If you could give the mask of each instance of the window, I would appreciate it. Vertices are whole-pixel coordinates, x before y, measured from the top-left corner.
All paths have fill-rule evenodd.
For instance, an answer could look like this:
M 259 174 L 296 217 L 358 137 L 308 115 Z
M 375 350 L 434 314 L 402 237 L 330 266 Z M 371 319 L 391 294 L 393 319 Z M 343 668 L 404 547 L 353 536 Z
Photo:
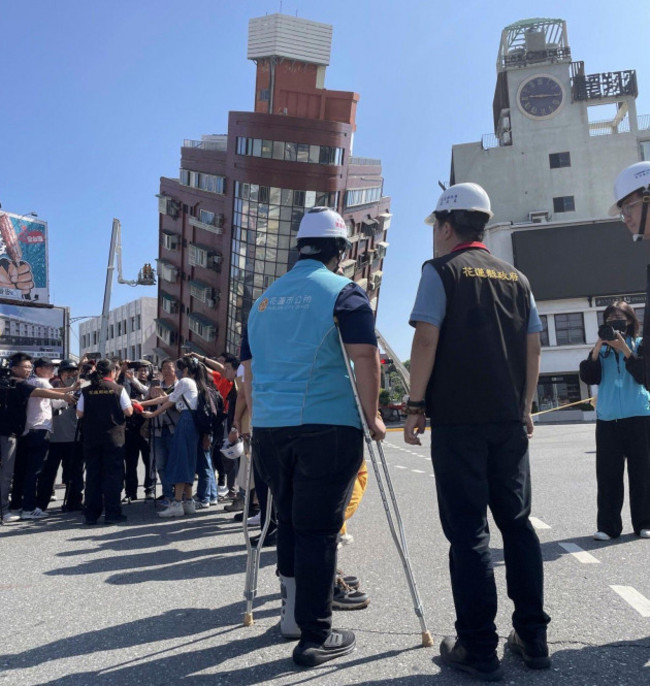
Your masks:
M 131 319 L 130 325 L 131 327 L 130 331 L 133 332 L 136 330 L 135 327 L 135 318 L 134 315 Z
M 540 315 L 540 319 L 543 327 L 542 331 L 540 332 L 540 336 L 541 346 L 547 347 L 549 346 L 548 325 L 548 319 L 547 315 Z
M 118 322 L 117 325 L 117 335 L 120 336 L 122 335 L 122 326 L 121 322 Z
M 540 376 L 537 389 L 538 393 L 538 410 L 542 411 L 581 400 L 578 374 L 565 374 L 563 375 L 544 375 Z M 570 410 L 574 408 L 566 408 Z
M 585 344 L 585 340 L 584 321 L 582 313 L 572 313 L 568 314 L 555 314 L 556 344 L 559 345 Z
M 348 207 L 366 204 L 374 202 L 380 199 L 382 194 L 382 186 L 377 187 L 361 189 L 347 190 L 345 194 L 345 206 Z
M 574 196 L 563 196 L 559 197 L 553 197 L 553 204 L 554 212 L 557 213 L 575 211 L 575 203 Z
M 189 329 L 194 333 L 207 341 L 213 341 L 216 336 L 216 329 L 213 323 L 206 318 L 199 315 L 191 314 L 189 316 Z
M 550 168 L 553 169 L 567 167 L 571 166 L 570 152 L 562 152 L 560 153 L 553 153 L 549 154 L 549 158 Z
M 641 159 L 644 161 L 650 161 L 650 141 L 641 141 L 640 145 L 641 151 Z
M 136 330 L 140 330 L 141 328 L 141 315 L 139 314 L 137 315 L 136 316 Z
M 189 243 L 189 249 L 188 260 L 190 265 L 197 266 L 208 268 L 209 254 L 207 249 L 195 244 Z

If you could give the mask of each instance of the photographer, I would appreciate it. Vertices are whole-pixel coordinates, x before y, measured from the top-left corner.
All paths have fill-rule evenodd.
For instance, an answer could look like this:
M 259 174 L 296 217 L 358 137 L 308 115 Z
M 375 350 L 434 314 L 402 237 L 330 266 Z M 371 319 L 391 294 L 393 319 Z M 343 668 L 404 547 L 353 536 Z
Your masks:
M 35 387 L 26 382 L 33 370 L 32 357 L 24 353 L 16 353 L 9 358 L 8 367 L 9 374 L 0 380 L 0 512 L 3 523 L 16 521 L 21 518 L 19 514 L 9 512 L 9 494 L 13 477 L 18 437 L 24 434 L 27 416 L 27 406 L 29 398 L 65 399 L 71 405 L 74 401 L 73 395 L 66 393 L 66 389 L 59 390 Z
M 41 519 L 47 516 L 36 502 L 37 481 L 49 450 L 49 442 L 52 429 L 53 408 L 59 410 L 67 406 L 66 400 L 51 400 L 46 398 L 30 397 L 28 401 L 25 431 L 18 441 L 10 508 L 15 511 L 21 510 L 21 519 Z M 30 385 L 40 388 L 53 389 L 50 381 L 53 375 L 54 365 L 50 359 L 42 357 L 33 362 L 34 376 L 27 381 Z
M 67 486 L 62 511 L 81 511 L 83 491 L 83 453 L 78 426 L 75 407 L 70 406 L 54 414 L 52 421 L 53 426 L 48 454 L 38 479 L 37 496 L 37 507 L 44 511 L 48 508 L 59 466 L 63 467 L 63 481 Z M 57 375 L 51 383 L 56 388 L 70 388 L 75 386 L 79 372 L 79 365 L 73 359 L 64 359 L 59 366 Z M 74 396 L 79 397 L 81 391 L 76 391 Z M 83 381 L 81 385 L 87 385 L 88 381 Z
M 640 352 L 639 322 L 631 306 L 623 301 L 618 301 L 605 308 L 603 319 L 604 325 L 600 327 L 598 341 L 586 360 L 580 363 L 580 378 L 586 384 L 599 385 L 596 431 L 597 509 L 597 529 L 592 538 L 604 542 L 621 535 L 622 529 L 621 511 L 624 499 L 623 477 L 626 457 L 627 462 L 631 516 L 634 533 L 643 538 L 650 538 L 650 395 L 643 385 L 643 359 Z

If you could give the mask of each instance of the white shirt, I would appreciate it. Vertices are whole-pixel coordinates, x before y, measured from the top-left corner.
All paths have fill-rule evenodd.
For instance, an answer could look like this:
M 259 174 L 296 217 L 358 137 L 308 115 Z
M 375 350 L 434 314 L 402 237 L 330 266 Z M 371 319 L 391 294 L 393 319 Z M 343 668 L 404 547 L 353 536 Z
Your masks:
M 119 397 L 120 407 L 123 411 L 133 406 L 127 392 L 123 387 Z M 79 398 L 77 404 L 77 411 L 82 412 L 84 411 L 84 397 L 83 392 Z
M 178 382 L 173 391 L 169 395 L 167 400 L 175 403 L 177 411 L 182 411 L 187 409 L 196 410 L 198 402 L 198 390 L 195 381 L 188 377 L 184 377 Z M 189 409 L 184 399 L 185 398 L 189 404 Z
M 69 406 L 65 400 L 52 400 L 48 398 L 34 397 L 28 398 L 26 418 L 25 433 L 32 429 L 52 431 L 52 408 L 59 409 Z M 37 388 L 41 388 L 52 389 L 53 387 L 47 379 L 39 377 L 32 377 L 26 382 Z

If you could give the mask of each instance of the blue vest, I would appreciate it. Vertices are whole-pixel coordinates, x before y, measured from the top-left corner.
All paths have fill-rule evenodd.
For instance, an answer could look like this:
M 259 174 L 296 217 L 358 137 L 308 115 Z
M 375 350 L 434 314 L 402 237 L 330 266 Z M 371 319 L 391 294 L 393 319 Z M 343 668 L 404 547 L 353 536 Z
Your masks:
M 333 273 L 317 260 L 299 260 L 291 271 L 273 283 L 254 304 L 248 320 L 248 339 L 252 355 L 253 387 L 253 413 L 252 422 L 254 427 L 278 427 L 311 424 L 343 425 L 362 428 L 333 319 L 335 303 L 342 289 L 351 282 L 346 278 Z
M 598 420 L 609 421 L 631 417 L 650 416 L 650 395 L 643 385 L 637 383 L 625 367 L 625 360 L 622 353 L 616 355 L 614 350 L 604 345 L 599 354 L 602 375 L 599 387 L 596 407 Z M 627 335 L 626 341 L 631 350 L 636 351 L 642 339 L 640 338 L 633 339 Z

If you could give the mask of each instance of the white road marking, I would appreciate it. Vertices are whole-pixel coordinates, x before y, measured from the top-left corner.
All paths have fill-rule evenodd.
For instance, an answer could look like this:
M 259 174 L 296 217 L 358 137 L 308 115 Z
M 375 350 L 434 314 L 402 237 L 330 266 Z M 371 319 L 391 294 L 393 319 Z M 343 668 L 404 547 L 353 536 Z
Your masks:
M 577 545 L 572 543 L 558 543 L 565 551 L 569 553 L 579 561 L 586 564 L 595 563 L 600 563 L 600 561 Z
M 407 467 L 400 465 L 395 465 L 394 467 L 397 469 L 407 469 Z
M 610 585 L 610 587 L 634 609 L 643 617 L 650 617 L 650 601 L 633 587 L 629 586 Z
M 426 472 L 422 470 L 415 469 L 411 469 L 412 473 L 421 474 L 425 474 Z
M 530 516 L 529 519 L 534 528 L 537 530 L 551 529 L 551 527 L 538 518 Z

